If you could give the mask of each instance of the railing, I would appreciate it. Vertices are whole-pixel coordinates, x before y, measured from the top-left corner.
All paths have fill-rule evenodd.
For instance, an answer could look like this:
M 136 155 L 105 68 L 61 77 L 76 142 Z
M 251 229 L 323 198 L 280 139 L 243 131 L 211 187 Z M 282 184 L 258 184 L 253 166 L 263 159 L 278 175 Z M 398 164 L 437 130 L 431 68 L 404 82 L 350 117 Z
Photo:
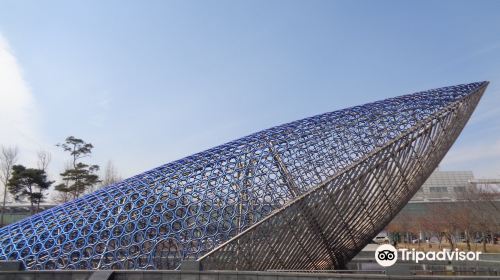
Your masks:
M 267 270 L 267 272 L 271 272 L 298 273 L 332 273 L 351 274 L 386 274 L 386 270 Z

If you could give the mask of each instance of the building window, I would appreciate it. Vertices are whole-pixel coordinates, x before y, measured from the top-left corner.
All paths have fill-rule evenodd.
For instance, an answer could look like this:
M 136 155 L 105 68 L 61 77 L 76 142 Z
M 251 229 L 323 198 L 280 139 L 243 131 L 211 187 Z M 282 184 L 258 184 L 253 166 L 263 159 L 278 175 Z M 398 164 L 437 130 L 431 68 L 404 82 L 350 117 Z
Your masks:
M 461 193 L 465 192 L 465 187 L 454 187 L 454 192 L 457 193 Z
M 430 187 L 429 189 L 431 193 L 447 193 L 447 188 L 445 187 Z

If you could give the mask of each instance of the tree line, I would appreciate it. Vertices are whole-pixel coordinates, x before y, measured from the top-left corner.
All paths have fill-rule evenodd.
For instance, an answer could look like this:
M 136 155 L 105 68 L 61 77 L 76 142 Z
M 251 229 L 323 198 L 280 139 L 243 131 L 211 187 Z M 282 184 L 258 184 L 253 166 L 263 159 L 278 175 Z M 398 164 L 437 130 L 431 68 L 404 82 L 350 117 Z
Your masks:
M 3 194 L 0 224 L 4 225 L 4 217 L 6 205 L 10 196 L 16 203 L 27 202 L 30 204 L 30 213 L 34 214 L 40 211 L 40 204 L 49 199 L 49 188 L 54 185 L 55 194 L 53 200 L 57 203 L 63 203 L 77 198 L 83 195 L 94 191 L 99 188 L 121 181 L 120 177 L 116 171 L 111 161 L 108 162 L 101 179 L 98 173 L 100 169 L 99 165 L 86 163 L 84 159 L 90 157 L 94 147 L 92 144 L 73 136 L 68 136 L 64 142 L 56 145 L 69 155 L 69 160 L 64 169 L 60 174 L 60 179 L 58 183 L 48 178 L 47 170 L 52 158 L 50 153 L 46 151 L 40 151 L 37 155 L 37 163 L 35 167 L 28 167 L 18 163 L 19 159 L 19 151 L 17 147 L 9 147 L 1 146 L 0 153 L 0 182 L 3 188 L 2 193 Z
M 500 229 L 500 194 L 497 189 L 481 187 L 476 185 L 471 185 L 463 192 L 457 196 L 457 201 L 447 202 L 417 203 L 422 205 L 421 211 L 416 212 L 403 210 L 393 219 L 386 229 L 393 237 L 398 242 L 411 243 L 417 243 L 419 247 L 421 243 L 426 243 L 431 246 L 430 238 L 437 240 L 439 250 L 445 241 L 454 251 L 458 243 L 465 243 L 467 250 L 471 251 L 471 243 L 481 243 L 483 252 L 487 252 L 487 243 L 496 243 Z M 423 240 L 419 237 L 423 236 Z

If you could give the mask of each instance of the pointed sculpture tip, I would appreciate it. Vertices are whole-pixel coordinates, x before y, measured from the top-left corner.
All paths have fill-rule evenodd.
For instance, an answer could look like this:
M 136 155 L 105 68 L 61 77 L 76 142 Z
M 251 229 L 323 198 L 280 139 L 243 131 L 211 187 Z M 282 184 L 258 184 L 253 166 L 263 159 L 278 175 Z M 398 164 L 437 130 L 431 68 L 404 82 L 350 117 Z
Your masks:
M 479 87 L 487 87 L 489 85 L 490 81 L 484 80 L 482 81 L 471 82 L 463 85 L 475 85 Z

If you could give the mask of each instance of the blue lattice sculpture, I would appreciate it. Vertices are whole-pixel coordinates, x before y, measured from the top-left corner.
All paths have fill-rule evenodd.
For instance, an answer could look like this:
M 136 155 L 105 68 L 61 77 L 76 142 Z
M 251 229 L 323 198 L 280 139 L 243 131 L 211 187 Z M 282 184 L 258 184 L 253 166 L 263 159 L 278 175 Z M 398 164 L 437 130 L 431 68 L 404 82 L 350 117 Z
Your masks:
M 268 129 L 159 167 L 0 229 L 0 260 L 21 260 L 28 269 L 36 270 L 57 269 L 176 269 L 182 259 L 199 259 L 205 269 L 321 269 L 342 267 L 397 214 L 439 163 L 462 129 L 487 86 L 487 81 L 426 91 L 323 114 Z

